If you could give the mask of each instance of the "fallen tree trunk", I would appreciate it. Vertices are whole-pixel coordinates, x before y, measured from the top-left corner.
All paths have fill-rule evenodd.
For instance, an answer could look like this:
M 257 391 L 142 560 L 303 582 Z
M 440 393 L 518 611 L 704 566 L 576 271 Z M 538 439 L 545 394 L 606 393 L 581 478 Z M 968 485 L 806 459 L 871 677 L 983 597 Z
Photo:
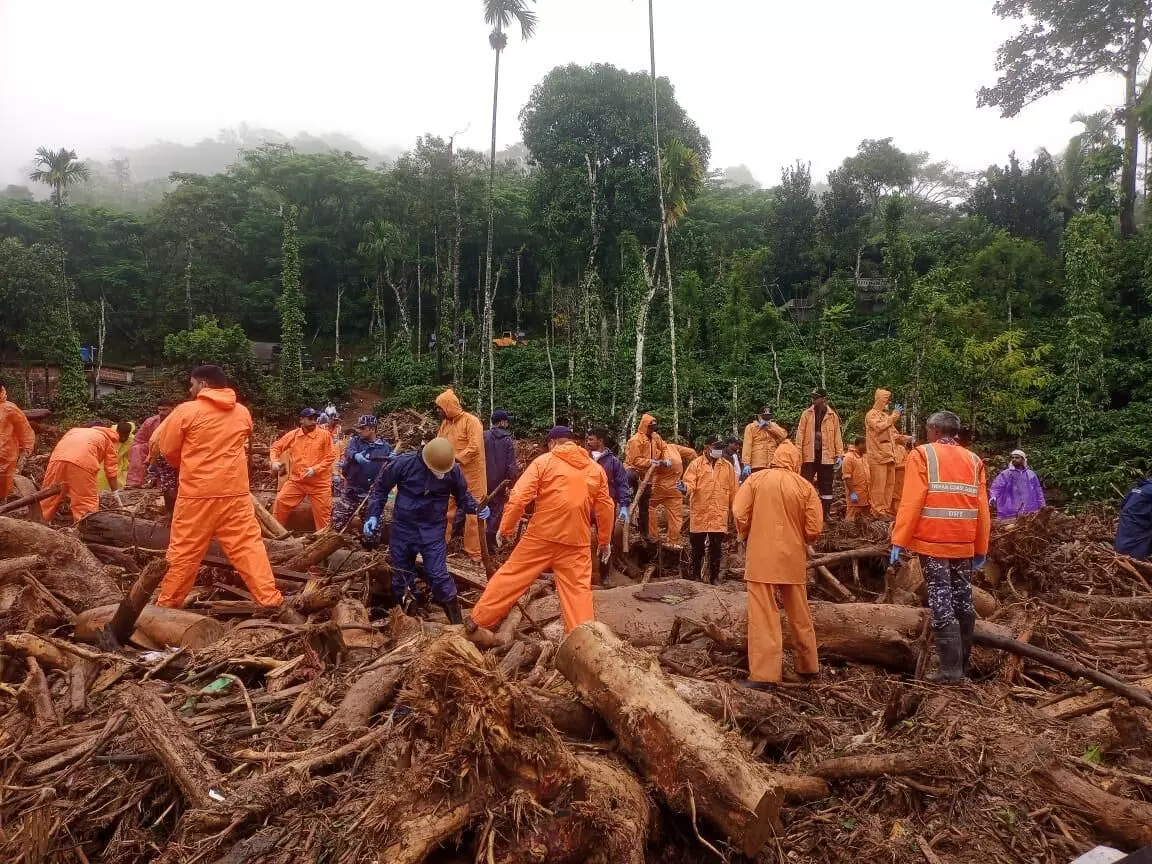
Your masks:
M 0 517 L 0 560 L 36 554 L 44 561 L 37 573 L 40 583 L 72 610 L 83 611 L 94 607 L 117 602 L 122 598 L 122 593 L 114 581 L 104 574 L 100 564 L 81 542 L 69 533 L 57 532 L 46 526 L 23 520 Z
M 134 518 L 127 514 L 109 511 L 99 511 L 88 516 L 79 526 L 80 536 L 83 541 L 109 546 L 123 548 L 139 547 L 152 550 L 167 550 L 170 539 L 170 526 L 163 523 Z M 304 548 L 300 540 L 263 540 L 271 559 L 287 560 L 300 555 Z M 217 542 L 213 541 L 205 554 L 228 560 Z
M 27 494 L 15 500 L 5 503 L 0 503 L 0 516 L 27 507 L 32 504 L 59 493 L 63 487 L 59 484 L 56 484 L 51 487 Z
M 1120 612 L 1130 614 L 1143 614 L 1152 613 L 1152 596 L 1134 597 L 1114 597 L 1088 594 L 1066 590 L 1060 590 L 1059 595 L 1062 599 L 1086 606 L 1091 612 L 1106 615 L 1112 612 Z
M 38 555 L 32 554 L 12 558 L 5 560 L 0 560 L 0 581 L 12 574 L 16 574 L 34 569 L 40 565 L 43 559 Z
M 36 659 L 41 666 L 57 669 L 70 669 L 78 658 L 45 639 L 32 633 L 14 633 L 6 635 L 0 639 L 0 646 L 2 653 Z
M 1087 693 L 1076 695 L 1071 695 L 1067 698 L 1044 707 L 1040 709 L 1043 714 L 1054 719 L 1069 720 L 1108 708 L 1114 702 L 1116 697 L 1113 690 L 1093 689 Z M 1131 683 L 1133 686 L 1146 689 L 1152 689 L 1152 676 L 1147 676 Z
M 869 558 L 887 558 L 890 551 L 890 545 L 884 544 L 846 550 L 822 554 L 814 554 L 809 560 L 807 565 L 808 569 L 815 569 L 821 566 L 825 567 L 851 560 Z
M 357 662 L 375 656 L 385 644 L 386 638 L 382 632 L 369 629 L 347 629 L 342 631 L 344 643 L 348 650 L 350 660 Z M 344 597 L 337 602 L 331 612 L 331 620 L 338 625 L 358 625 L 365 628 L 370 627 L 370 617 L 367 608 L 355 599 Z
M 380 668 L 364 674 L 354 682 L 345 694 L 335 713 L 324 723 L 322 729 L 326 732 L 341 728 L 352 729 L 368 726 L 372 716 L 379 712 L 394 696 L 406 671 L 406 666 L 397 665 Z
M 818 777 L 829 779 L 844 779 L 873 778 L 888 775 L 903 775 L 925 771 L 932 765 L 939 763 L 939 755 L 928 751 L 916 751 L 876 755 L 862 755 L 833 758 L 824 760 L 809 768 L 809 772 Z
M 1002 634 L 983 632 L 978 628 L 974 636 L 974 644 L 992 647 L 1031 659 L 1062 672 L 1074 678 L 1083 678 L 1124 697 L 1133 703 L 1148 708 L 1152 708 L 1152 692 L 1123 682 L 1106 673 L 1084 666 L 1058 654 Z
M 147 605 L 141 610 L 130 638 L 134 642 L 148 648 L 181 647 L 193 649 L 203 648 L 217 641 L 227 632 L 228 627 L 214 619 L 181 609 L 174 609 Z M 109 605 L 88 610 L 77 617 L 75 628 L 75 639 L 97 645 L 104 628 L 116 613 L 119 605 Z
M 1067 809 L 1086 819 L 1106 838 L 1133 850 L 1152 843 L 1152 804 L 1123 798 L 1106 792 L 1071 771 L 1060 769 L 1038 771 L 1037 780 L 1051 795 L 1051 802 Z
M 138 618 L 168 571 L 168 563 L 165 559 L 159 558 L 150 562 L 144 569 L 129 590 L 128 594 L 119 605 L 103 631 L 113 648 L 126 645 L 134 630 Z
M 779 813 L 784 791 L 775 777 L 751 758 L 741 745 L 681 699 L 653 659 L 621 641 L 601 622 L 588 622 L 568 635 L 556 654 L 556 666 L 613 729 L 623 749 L 676 812 L 702 816 L 746 854 L 754 857 L 779 825 Z
M 270 539 L 277 540 L 284 540 L 290 538 L 290 532 L 278 522 L 268 509 L 263 505 L 255 495 L 251 495 L 254 509 L 258 520 Z

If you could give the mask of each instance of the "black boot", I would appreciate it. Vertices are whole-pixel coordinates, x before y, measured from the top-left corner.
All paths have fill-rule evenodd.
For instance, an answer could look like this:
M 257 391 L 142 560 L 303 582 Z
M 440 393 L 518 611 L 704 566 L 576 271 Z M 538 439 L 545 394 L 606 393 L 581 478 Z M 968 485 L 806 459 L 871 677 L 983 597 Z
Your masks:
M 933 634 L 936 645 L 939 661 L 939 670 L 928 678 L 931 682 L 945 684 L 958 683 L 964 680 L 963 656 L 960 627 L 959 623 L 955 621 L 944 627 L 940 628 L 933 628 Z
M 821 505 L 823 513 L 823 517 L 826 524 L 830 521 L 832 501 L 821 497 Z
M 463 617 L 460 603 L 458 597 L 453 599 L 441 605 L 451 625 L 459 625 L 463 624 Z
M 976 615 L 975 610 L 958 616 L 962 649 L 962 668 L 966 676 L 970 671 L 970 660 L 972 651 L 974 630 L 976 621 Z

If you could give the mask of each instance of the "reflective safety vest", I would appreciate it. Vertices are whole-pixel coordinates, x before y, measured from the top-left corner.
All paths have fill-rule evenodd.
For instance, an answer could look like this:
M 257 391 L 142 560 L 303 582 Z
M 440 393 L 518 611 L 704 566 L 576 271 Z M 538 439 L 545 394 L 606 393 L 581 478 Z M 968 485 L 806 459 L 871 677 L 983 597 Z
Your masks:
M 977 455 L 962 447 L 954 445 L 924 444 L 920 447 L 927 467 L 927 492 L 914 535 L 917 540 L 939 544 L 975 543 L 978 529 L 980 478 L 983 463 Z

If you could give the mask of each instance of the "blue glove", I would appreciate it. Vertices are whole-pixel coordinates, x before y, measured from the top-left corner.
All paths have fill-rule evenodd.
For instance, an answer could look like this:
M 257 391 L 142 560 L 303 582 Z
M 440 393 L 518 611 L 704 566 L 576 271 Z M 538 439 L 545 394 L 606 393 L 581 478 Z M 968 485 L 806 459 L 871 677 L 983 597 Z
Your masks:
M 677 491 L 683 494 L 687 492 L 686 485 L 682 482 L 677 482 L 676 487 Z
M 849 495 L 851 504 L 858 504 L 859 500 L 859 496 L 857 492 L 853 492 Z
M 358 464 L 366 466 L 369 465 L 371 460 L 369 458 L 364 452 L 358 452 L 354 455 L 354 459 Z
M 630 514 L 630 510 L 628 505 L 621 505 L 619 509 L 618 521 L 623 522 L 629 521 Z
M 901 402 L 895 405 L 893 410 L 896 412 L 903 413 L 904 411 L 904 406 Z
M 487 520 L 490 516 L 490 508 L 486 505 L 476 514 L 479 519 Z
M 741 479 L 745 479 L 750 476 L 751 472 L 751 465 L 743 465 L 741 472 Z
M 901 552 L 904 552 L 903 547 L 896 545 L 892 545 L 890 556 L 890 564 L 894 565 L 898 563 Z
M 987 559 L 986 555 L 975 555 L 972 560 L 972 570 L 977 571 L 981 570 L 985 564 Z
M 379 526 L 379 521 L 378 517 L 370 517 L 364 521 L 362 532 L 365 537 L 372 537 Z
M 837 470 L 841 469 L 843 464 L 844 458 L 843 456 L 837 456 L 835 462 L 835 467 Z

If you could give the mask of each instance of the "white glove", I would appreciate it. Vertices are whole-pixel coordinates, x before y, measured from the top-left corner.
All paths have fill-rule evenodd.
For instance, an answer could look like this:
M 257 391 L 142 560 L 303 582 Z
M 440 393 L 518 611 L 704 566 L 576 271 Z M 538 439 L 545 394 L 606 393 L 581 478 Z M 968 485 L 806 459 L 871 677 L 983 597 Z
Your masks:
M 504 538 L 501 534 L 497 533 L 496 535 L 495 542 L 496 549 L 498 550 L 502 549 L 506 542 Z
M 270 464 L 271 471 L 275 474 L 279 474 L 283 467 L 282 463 L 274 461 Z
M 306 470 L 304 474 L 304 478 L 307 479 L 312 478 L 317 473 L 315 467 L 311 467 Z
M 120 490 L 112 491 L 112 496 L 116 502 L 118 507 L 122 508 L 125 506 Z
M 611 544 L 599 547 L 599 558 L 602 563 L 608 563 L 611 557 Z

